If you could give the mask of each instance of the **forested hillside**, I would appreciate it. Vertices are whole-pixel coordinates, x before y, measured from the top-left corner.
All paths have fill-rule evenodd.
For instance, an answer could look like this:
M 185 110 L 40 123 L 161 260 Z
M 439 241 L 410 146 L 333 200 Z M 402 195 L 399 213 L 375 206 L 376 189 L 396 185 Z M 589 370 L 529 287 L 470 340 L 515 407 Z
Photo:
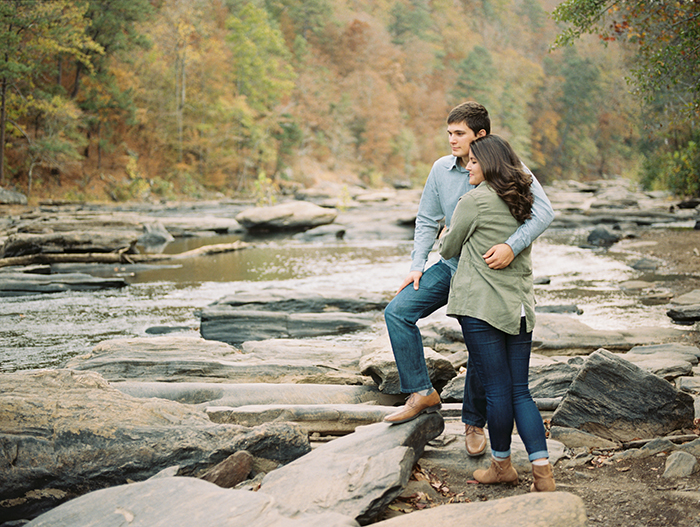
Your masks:
M 651 148 L 640 101 L 630 94 L 625 49 L 616 42 L 605 48 L 596 35 L 555 51 L 549 50 L 561 30 L 549 16 L 557 0 L 222 0 L 0 0 L 0 66 L 5 146 L 0 186 L 28 193 L 31 197 L 87 200 L 202 197 L 218 191 L 230 196 L 254 192 L 263 193 L 294 184 L 307 185 L 324 178 L 362 182 L 368 186 L 422 184 L 434 159 L 449 152 L 444 120 L 452 106 L 469 99 L 483 103 L 491 113 L 494 132 L 505 136 L 540 180 L 597 178 L 612 175 L 636 176 Z

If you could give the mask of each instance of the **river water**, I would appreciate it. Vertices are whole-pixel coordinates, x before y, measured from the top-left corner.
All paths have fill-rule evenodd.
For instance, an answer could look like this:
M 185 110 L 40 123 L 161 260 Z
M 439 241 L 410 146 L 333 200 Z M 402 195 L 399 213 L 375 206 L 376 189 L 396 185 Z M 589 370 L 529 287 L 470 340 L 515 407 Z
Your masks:
M 88 267 L 91 274 L 102 276 L 124 276 L 129 285 L 123 288 L 87 292 L 81 291 L 0 298 L 0 372 L 62 366 L 71 357 L 86 353 L 98 342 L 116 338 L 149 336 L 148 328 L 163 326 L 178 329 L 177 335 L 199 335 L 197 310 L 225 296 L 238 292 L 284 287 L 314 290 L 364 289 L 374 291 L 394 291 L 408 271 L 412 241 L 395 241 L 301 243 L 290 236 L 256 241 L 254 248 L 229 253 L 190 259 L 166 266 L 114 266 Z M 548 232 L 535 242 L 533 249 L 534 277 L 550 277 L 550 284 L 535 286 L 539 305 L 576 304 L 584 311 L 579 320 L 596 329 L 619 329 L 645 326 L 674 327 L 665 313 L 666 306 L 642 306 L 636 297 L 620 290 L 618 283 L 637 278 L 641 275 L 619 258 L 577 247 L 578 232 Z M 235 241 L 235 235 L 181 240 L 167 247 L 167 252 L 176 253 L 203 245 Z M 369 332 L 331 338 L 361 342 L 375 337 L 375 333 Z M 80 270 L 80 266 L 67 266 L 68 271 Z

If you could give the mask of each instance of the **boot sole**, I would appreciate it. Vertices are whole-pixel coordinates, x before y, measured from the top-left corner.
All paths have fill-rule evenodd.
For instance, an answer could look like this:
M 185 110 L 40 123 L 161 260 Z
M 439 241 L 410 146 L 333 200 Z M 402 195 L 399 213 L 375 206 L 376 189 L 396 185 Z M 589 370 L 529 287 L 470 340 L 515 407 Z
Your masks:
M 395 421 L 391 421 L 385 420 L 384 422 L 391 424 L 401 424 L 412 420 L 418 417 L 423 414 L 430 413 L 435 413 L 440 411 L 442 407 L 441 403 L 430 407 L 427 407 L 418 412 L 414 415 L 404 419 Z

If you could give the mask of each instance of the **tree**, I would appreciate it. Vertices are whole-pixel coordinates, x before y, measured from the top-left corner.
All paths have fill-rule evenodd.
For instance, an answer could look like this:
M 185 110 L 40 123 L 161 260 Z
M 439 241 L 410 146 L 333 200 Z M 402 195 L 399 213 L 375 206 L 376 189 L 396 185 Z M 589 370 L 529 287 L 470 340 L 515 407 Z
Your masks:
M 555 46 L 569 44 L 585 33 L 598 34 L 604 42 L 620 40 L 633 46 L 637 50 L 636 66 L 633 71 L 634 82 L 647 101 L 652 100 L 660 89 L 671 89 L 675 94 L 673 102 L 680 117 L 691 120 L 700 116 L 700 9 L 700 2 L 689 0 L 666 1 L 650 0 L 567 0 L 552 11 L 555 19 L 570 25 L 556 39 Z
M 77 101 L 83 111 L 88 138 L 96 137 L 98 167 L 100 166 L 103 147 L 106 143 L 103 139 L 103 135 L 109 135 L 116 123 L 126 121 L 132 116 L 134 109 L 129 91 L 120 90 L 111 67 L 114 58 L 120 55 L 125 56 L 136 48 L 148 47 L 149 42 L 145 35 L 139 32 L 139 24 L 149 19 L 153 12 L 152 6 L 148 0 L 87 0 L 86 4 L 85 18 L 87 35 L 100 46 L 100 53 L 90 53 L 89 57 L 92 68 L 86 80 L 86 66 L 81 62 L 76 60 L 73 69 L 72 86 L 69 87 L 71 98 Z
M 39 163 L 54 169 L 62 165 L 61 160 L 76 157 L 68 151 L 78 147 L 75 134 L 64 132 L 74 127 L 78 114 L 67 106 L 60 84 L 60 57 L 71 57 L 88 69 L 92 69 L 90 55 L 102 53 L 102 48 L 86 34 L 86 24 L 84 18 L 85 7 L 69 0 L 57 0 L 50 2 L 35 0 L 8 0 L 0 4 L 0 184 L 4 183 L 6 127 L 9 122 L 13 127 L 16 135 L 26 141 L 28 152 L 32 152 L 29 166 L 30 172 Z M 33 123 L 33 132 L 22 125 L 23 120 Z M 55 124 L 60 122 L 64 125 L 57 128 Z

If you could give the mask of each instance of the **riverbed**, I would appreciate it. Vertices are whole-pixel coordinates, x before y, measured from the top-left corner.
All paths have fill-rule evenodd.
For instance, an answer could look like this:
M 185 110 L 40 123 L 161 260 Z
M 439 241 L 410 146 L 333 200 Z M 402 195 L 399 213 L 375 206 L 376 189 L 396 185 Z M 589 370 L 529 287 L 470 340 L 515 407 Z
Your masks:
M 402 240 L 344 241 L 316 243 L 302 242 L 290 235 L 258 240 L 251 249 L 190 259 L 173 265 L 139 266 L 85 266 L 90 273 L 101 276 L 123 276 L 129 284 L 125 288 L 5 297 L 0 304 L 0 371 L 8 372 L 28 369 L 60 367 L 71 357 L 89 352 L 96 343 L 114 338 L 139 337 L 165 332 L 181 335 L 199 335 L 198 310 L 223 297 L 238 292 L 282 287 L 309 290 L 328 290 L 348 288 L 385 292 L 394 292 L 408 271 L 412 242 Z M 642 275 L 621 258 L 577 246 L 583 234 L 575 231 L 554 230 L 545 234 L 533 244 L 534 278 L 548 278 L 549 283 L 536 286 L 538 306 L 577 305 L 582 311 L 578 319 L 595 329 L 620 329 L 634 327 L 673 327 L 664 305 L 648 306 L 641 304 L 636 296 L 622 290 L 619 284 Z M 233 242 L 237 236 L 227 235 L 176 241 L 167 251 L 176 253 L 202 245 Z M 382 323 L 379 319 L 374 330 L 328 338 L 362 343 L 374 338 Z M 79 271 L 82 266 L 64 266 L 66 271 Z M 431 263 L 438 257 L 432 253 Z

